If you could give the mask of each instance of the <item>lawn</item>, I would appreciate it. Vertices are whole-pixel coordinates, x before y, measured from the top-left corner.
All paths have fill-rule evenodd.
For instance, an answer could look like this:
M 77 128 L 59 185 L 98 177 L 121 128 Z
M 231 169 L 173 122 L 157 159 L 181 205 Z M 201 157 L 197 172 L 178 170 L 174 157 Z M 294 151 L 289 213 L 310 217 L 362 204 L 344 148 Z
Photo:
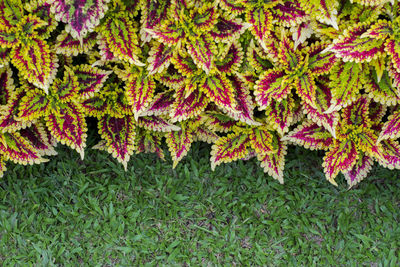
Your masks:
M 186 266 L 245 265 L 361 266 L 399 265 L 400 255 L 400 178 L 400 172 L 377 167 L 368 178 L 359 185 L 349 191 L 342 175 L 337 178 L 339 186 L 335 187 L 325 180 L 321 166 L 322 153 L 291 147 L 286 161 L 285 184 L 281 185 L 263 172 L 255 160 L 227 164 L 217 167 L 215 173 L 209 170 L 209 145 L 196 143 L 185 159 L 174 171 L 168 154 L 166 163 L 161 161 L 151 154 L 143 154 L 132 157 L 127 172 L 106 153 L 88 150 L 85 160 L 81 161 L 77 153 L 61 146 L 57 149 L 59 154 L 46 164 L 25 167 L 9 164 L 7 173 L 0 182 L 0 261 L 5 266 L 21 265 L 50 266 L 54 265 L 71 266 L 84 266 L 181 265 Z

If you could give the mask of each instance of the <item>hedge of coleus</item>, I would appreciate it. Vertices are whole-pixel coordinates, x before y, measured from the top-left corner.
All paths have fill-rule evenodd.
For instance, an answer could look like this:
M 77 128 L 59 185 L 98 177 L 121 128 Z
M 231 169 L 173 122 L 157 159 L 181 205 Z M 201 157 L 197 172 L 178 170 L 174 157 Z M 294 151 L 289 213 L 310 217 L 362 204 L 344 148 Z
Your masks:
M 133 153 L 152 152 L 164 159 L 163 142 L 167 144 L 175 166 L 187 153 L 193 141 L 211 142 L 211 169 L 222 163 L 256 157 L 267 173 L 282 183 L 287 145 L 299 145 L 311 149 L 325 150 L 323 168 L 327 179 L 335 185 L 335 176 L 342 172 L 350 187 L 365 178 L 375 162 L 389 168 L 400 168 L 400 144 L 396 140 L 400 135 L 400 10 L 398 0 L 46 0 L 0 0 L 0 130 L 0 173 L 5 172 L 7 160 L 22 164 L 42 163 L 55 153 L 54 146 L 60 142 L 77 151 L 83 159 L 86 148 L 87 131 L 98 131 L 102 140 L 93 148 L 107 151 L 126 167 Z M 98 120 L 97 129 L 88 129 L 86 121 L 89 116 Z

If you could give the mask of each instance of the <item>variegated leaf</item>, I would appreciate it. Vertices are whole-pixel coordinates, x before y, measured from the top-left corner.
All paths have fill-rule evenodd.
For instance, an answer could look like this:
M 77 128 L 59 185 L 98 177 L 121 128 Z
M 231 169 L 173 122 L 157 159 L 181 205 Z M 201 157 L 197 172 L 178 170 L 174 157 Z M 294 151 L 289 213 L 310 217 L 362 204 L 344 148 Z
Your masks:
M 296 92 L 305 103 L 312 107 L 316 108 L 316 102 L 315 104 L 316 98 L 316 85 L 313 76 L 309 72 L 296 78 L 295 83 Z
M 79 85 L 78 97 L 83 100 L 91 97 L 100 90 L 107 79 L 111 73 L 111 71 L 106 71 L 89 65 L 81 64 L 83 65 L 74 66 L 73 71 L 74 75 L 77 77 L 77 81 Z
M 373 165 L 373 160 L 372 158 L 365 155 L 360 155 L 356 163 L 350 171 L 344 172 L 344 176 L 350 188 L 357 184 L 365 178 L 366 178 L 368 174 L 371 170 Z
M 66 29 L 72 36 L 72 37 L 77 39 L 82 40 L 87 33 L 92 31 L 97 26 L 107 10 L 108 10 L 107 3 L 110 0 L 94 0 L 90 1 L 82 0 L 51 0 L 47 1 L 51 4 L 51 12 L 55 14 L 56 19 L 63 22 L 67 24 Z
M 24 93 L 19 103 L 18 109 L 19 111 L 18 115 L 18 119 L 25 122 L 31 121 L 37 119 L 46 115 L 49 113 L 49 107 L 50 101 L 47 95 L 39 89 L 34 87 L 30 85 L 27 85 L 23 87 L 27 94 Z
M 337 61 L 334 53 L 332 52 L 328 52 L 322 53 L 323 50 L 328 46 L 326 43 L 316 42 L 311 45 L 308 53 L 309 57 L 308 66 L 309 69 L 313 75 L 318 75 L 325 74 L 329 73 L 336 62 Z
M 106 99 L 102 96 L 95 96 L 85 100 L 81 103 L 82 111 L 88 116 L 96 117 L 99 118 L 104 116 L 107 112 L 108 105 Z
M 332 42 L 334 43 L 330 46 L 329 50 L 335 53 L 337 57 L 341 57 L 344 61 L 357 62 L 361 62 L 370 61 L 380 56 L 384 51 L 384 40 L 375 39 L 370 37 L 362 38 L 362 35 L 368 30 L 369 26 L 367 23 L 359 23 L 344 32 L 344 34 L 337 39 Z
M 368 115 L 368 110 L 370 101 L 371 100 L 363 96 L 359 96 L 357 100 L 355 101 L 350 105 L 343 109 L 341 116 L 342 116 L 342 121 L 345 125 L 360 126 L 367 128 L 369 128 L 370 123 Z
M 250 144 L 250 140 L 248 134 L 241 132 L 229 134 L 225 137 L 222 137 L 217 140 L 212 147 L 210 160 L 211 162 L 211 169 L 214 170 L 216 166 L 220 165 L 222 163 L 226 163 L 234 161 L 242 158 L 246 156 L 247 152 L 247 148 Z
M 175 100 L 174 97 L 174 91 L 172 90 L 168 90 L 170 91 L 165 91 L 161 92 L 154 96 L 152 100 L 149 104 L 145 111 L 142 112 L 142 116 L 158 116 L 163 114 L 167 114 L 170 110 Z
M 215 64 L 218 70 L 222 73 L 228 74 L 232 74 L 237 72 L 242 62 L 243 58 L 243 52 L 241 47 L 239 43 L 233 43 L 227 51 L 225 55 L 220 57 L 220 60 L 215 61 Z
M 305 147 L 305 148 L 313 150 L 328 150 L 333 144 L 334 140 L 332 136 L 329 131 L 322 127 L 311 121 L 305 121 L 305 122 L 289 133 L 282 138 L 282 140 L 286 140 Z
M 190 37 L 187 44 L 187 48 L 188 52 L 197 66 L 208 74 L 212 67 L 214 59 L 214 55 L 216 51 L 215 43 L 209 35 L 204 35 L 196 37 Z
M 148 76 L 144 73 L 140 73 L 137 75 L 132 76 L 126 84 L 125 91 L 128 102 L 131 106 L 134 113 L 136 120 L 140 113 L 144 111 L 151 101 L 153 97 L 155 89 L 155 83 L 151 76 Z
M 20 135 L 24 138 L 37 150 L 40 155 L 44 156 L 48 156 L 57 155 L 57 153 L 54 149 L 53 145 L 50 144 L 46 131 L 43 125 L 39 123 L 37 123 L 28 128 L 22 129 L 19 131 Z
M 60 142 L 74 149 L 80 154 L 83 160 L 84 154 L 84 149 L 86 145 L 87 129 L 85 118 L 83 114 L 75 104 L 71 103 L 66 103 L 64 104 L 59 104 L 58 108 L 46 116 L 46 124 L 52 136 L 53 136 Z
M 294 114 L 294 108 L 295 104 L 293 98 L 286 98 L 279 102 L 272 99 L 271 103 L 265 111 L 266 117 L 266 122 L 281 135 L 282 135 L 288 131 L 293 122 Z
M 253 115 L 254 103 L 250 95 L 250 92 L 248 88 L 242 80 L 235 76 L 230 76 L 228 78 L 232 85 L 235 93 L 235 100 L 237 104 L 235 110 L 238 111 L 234 113 L 230 111 L 227 111 L 227 114 L 231 117 L 235 119 L 243 122 L 249 125 L 258 125 L 259 123 L 254 120 Z
M 124 167 L 126 171 L 127 168 L 127 164 L 130 158 L 134 151 L 135 141 L 135 130 L 134 119 L 130 116 L 126 116 L 122 118 L 117 118 L 110 116 L 106 115 L 99 119 L 98 126 L 99 132 L 102 138 L 106 142 L 105 146 L 110 154 L 120 162 Z
M 177 69 L 172 65 L 171 64 L 168 68 L 161 73 L 155 75 L 155 79 L 156 79 L 165 86 L 176 90 L 183 86 L 184 86 L 185 80 L 186 77 L 179 73 Z
M 233 16 L 237 15 L 242 14 L 246 9 L 242 2 L 239 0 L 221 0 L 220 3 L 221 7 L 230 14 L 235 15 Z
M 61 54 L 68 56 L 72 56 L 70 55 L 76 56 L 79 54 L 87 53 L 96 45 L 97 39 L 96 40 L 97 33 L 93 32 L 89 34 L 85 37 L 83 37 L 81 41 L 75 39 L 69 34 L 65 31 L 63 31 L 60 35 L 59 34 L 55 43 L 55 47 L 56 53 Z
M 148 68 L 147 66 L 147 71 L 148 69 L 150 75 L 157 73 L 160 73 L 170 65 L 171 59 L 173 55 L 173 50 L 171 47 L 167 46 L 162 43 L 155 43 L 155 44 L 151 49 L 149 53 L 149 56 L 147 60 L 149 64 Z
M 217 105 L 225 109 L 230 112 L 237 113 L 236 108 L 237 104 L 235 100 L 234 90 L 229 80 L 224 75 L 218 74 L 217 75 L 209 76 L 206 79 L 204 83 L 200 88 L 207 96 L 207 97 Z
M 256 39 L 261 45 L 261 46 L 266 47 L 265 43 L 267 38 L 268 40 L 268 36 L 273 26 L 272 21 L 273 23 L 273 18 L 271 12 L 268 10 L 263 8 L 263 7 L 260 7 L 256 8 L 246 9 L 246 21 L 252 25 L 253 25 L 250 29 L 252 33 Z
M 271 105 L 272 101 L 281 101 L 287 97 L 291 90 L 290 84 L 287 81 L 287 77 L 285 72 L 281 70 L 270 69 L 265 72 L 256 83 L 254 94 L 257 102 L 261 110 L 267 108 Z
M 27 121 L 21 121 L 18 115 L 20 103 L 21 103 L 21 99 L 25 96 L 25 91 L 20 90 L 14 94 L 10 99 L 9 104 L 0 107 L 0 126 L 1 132 L 15 132 L 26 127 L 30 126 L 32 121 L 31 120 Z
M 137 124 L 140 127 L 144 128 L 148 130 L 155 131 L 164 132 L 179 131 L 180 129 L 179 127 L 169 123 L 165 120 L 160 117 L 154 116 L 143 116 L 138 119 Z
M 172 131 L 168 133 L 165 135 L 166 141 L 167 144 L 172 157 L 173 163 L 173 167 L 174 169 L 181 159 L 186 156 L 190 148 L 193 141 L 193 134 L 194 132 L 190 129 L 186 127 L 182 127 L 182 129 L 178 131 Z
M 226 133 L 230 131 L 234 131 L 235 127 L 237 127 L 238 123 L 238 122 L 234 120 L 230 117 L 219 112 L 207 112 L 206 115 L 202 116 L 201 121 L 207 128 L 208 129 L 215 132 L 221 132 Z
M 273 9 L 273 13 L 272 13 L 274 21 L 277 21 L 279 25 L 281 25 L 287 27 L 293 26 L 299 24 L 307 19 L 308 17 L 301 7 L 299 2 L 295 0 L 287 0 L 283 2 L 276 5 Z
M 13 133 L 4 133 L 0 138 L 1 139 L 0 144 L 0 151 L 5 161 L 6 160 L 10 160 L 16 163 L 25 165 L 30 164 L 46 162 L 47 160 L 41 157 L 37 150 L 31 145 L 29 141 L 24 138 L 17 132 Z
M 378 141 L 389 139 L 397 139 L 400 135 L 400 111 L 396 111 L 388 117 L 388 121 L 384 123 L 382 130 L 379 137 Z
M 195 90 L 186 97 L 185 96 L 185 87 L 181 87 L 174 95 L 175 100 L 172 106 L 172 111 L 171 109 L 170 115 L 172 122 L 185 120 L 191 118 L 195 117 L 201 113 L 208 105 L 209 101 L 205 94 L 197 89 Z
M 391 57 L 392 63 L 397 72 L 400 72 L 400 41 L 398 40 L 389 39 L 386 43 L 385 46 L 385 50 L 390 57 Z
M 349 171 L 353 168 L 357 161 L 359 156 L 356 146 L 354 142 L 350 140 L 340 142 L 340 141 L 335 142 L 328 152 L 325 154 L 324 159 L 323 165 L 325 174 L 328 181 L 332 183 L 333 185 L 337 185 L 334 179 L 338 174 L 341 171 L 345 173 Z
M 339 1 L 335 0 L 299 0 L 300 4 L 303 10 L 319 21 L 323 23 L 330 25 L 338 31 L 337 14 L 338 13 L 337 9 L 339 6 Z
M 335 129 L 338 123 L 339 119 L 339 112 L 335 111 L 328 113 L 326 113 L 330 105 L 332 97 L 331 93 L 331 89 L 328 85 L 328 80 L 321 78 L 316 85 L 316 103 L 317 103 L 316 107 L 312 107 L 306 103 L 303 103 L 304 112 L 306 113 L 308 118 L 318 125 L 323 127 L 329 131 L 335 137 Z
M 213 38 L 216 43 L 221 42 L 225 43 L 232 42 L 235 40 L 237 40 L 244 31 L 251 26 L 250 24 L 242 22 L 243 21 L 239 18 L 228 18 L 228 16 L 223 16 L 225 17 L 220 17 L 217 23 L 214 27 L 210 32 L 210 34 Z
M 367 78 L 365 86 L 365 90 L 369 93 L 369 97 L 382 104 L 382 105 L 386 105 L 390 106 L 395 105 L 400 103 L 400 89 L 398 89 L 393 86 L 387 71 L 384 72 L 379 80 L 375 71 Z
M 391 140 L 383 140 L 380 144 L 381 152 L 382 156 L 379 160 L 378 158 L 378 163 L 383 166 L 390 169 L 400 169 L 400 146 L 398 142 L 399 141 Z
M 352 62 L 348 62 L 344 63 L 342 62 L 335 66 L 330 75 L 331 82 L 329 86 L 332 88 L 332 102 L 328 112 L 335 110 L 339 110 L 354 101 L 357 95 L 362 88 L 366 73 L 361 69 L 359 64 Z
M 26 3 L 25 8 L 29 13 L 33 14 L 38 17 L 42 20 L 46 22 L 46 26 L 38 29 L 37 30 L 38 35 L 42 37 L 43 39 L 47 39 L 50 35 L 56 28 L 58 24 L 58 23 L 54 16 L 51 12 L 51 5 L 45 1 L 41 0 L 32 0 L 28 3 Z
M 266 129 L 261 128 L 263 127 L 259 127 L 257 128 L 253 128 L 252 131 L 249 136 L 250 140 L 250 145 L 253 150 L 258 154 L 263 155 L 270 154 L 276 152 L 277 152 L 274 148 L 273 143 L 274 137 L 272 132 Z
M 284 183 L 283 177 L 283 173 L 285 162 L 285 157 L 287 153 L 287 146 L 285 142 L 278 139 L 275 143 L 276 148 L 276 152 L 275 153 L 267 154 L 257 154 L 257 158 L 261 163 L 261 167 L 265 170 L 263 171 L 267 173 L 282 184 Z
M 146 30 L 147 29 L 153 29 L 160 25 L 166 18 L 167 20 L 168 11 L 171 6 L 171 0 L 159 1 L 152 0 L 150 1 L 142 2 L 142 16 L 141 21 L 142 25 L 142 29 L 140 33 L 142 41 L 148 41 L 152 38 Z
M 58 67 L 56 55 L 50 51 L 50 48 L 46 42 L 39 39 L 31 39 L 30 44 L 22 44 L 18 47 L 12 50 L 11 55 L 13 65 L 19 70 L 23 77 L 36 86 L 43 89 L 47 91 L 50 84 L 56 73 L 57 67 Z
M 101 29 L 101 33 L 104 37 L 108 47 L 115 57 L 119 59 L 139 66 L 145 65 L 140 61 L 138 56 L 141 52 L 139 46 L 139 42 L 135 27 L 132 22 L 126 17 L 122 14 L 112 19 L 107 20 Z
M 0 106 L 8 104 L 10 102 L 11 98 L 14 94 L 15 90 L 14 81 L 12 77 L 12 72 L 11 68 L 7 66 L 7 67 L 0 68 Z
M 304 43 L 307 39 L 311 37 L 311 36 L 314 32 L 314 30 L 311 24 L 311 22 L 303 22 L 293 27 L 289 30 L 292 32 L 292 38 L 294 42 L 294 48 L 296 49 L 298 46 L 299 45 Z

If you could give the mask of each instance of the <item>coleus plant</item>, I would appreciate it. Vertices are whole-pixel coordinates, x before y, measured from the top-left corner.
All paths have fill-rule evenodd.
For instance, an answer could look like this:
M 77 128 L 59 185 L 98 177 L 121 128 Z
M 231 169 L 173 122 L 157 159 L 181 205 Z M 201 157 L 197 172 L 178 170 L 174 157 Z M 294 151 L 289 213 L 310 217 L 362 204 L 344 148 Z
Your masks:
M 396 139 L 400 136 L 400 11 L 398 0 L 91 0 L 0 0 L 0 176 L 6 169 L 5 162 L 11 161 L 20 165 L 47 162 L 46 156 L 56 155 L 54 147 L 59 143 L 67 145 L 84 157 L 88 131 L 98 131 L 100 141 L 92 148 L 107 151 L 126 168 L 134 153 L 154 153 L 165 160 L 164 150 L 168 147 L 174 167 L 186 156 L 194 141 L 211 143 L 211 168 L 233 161 L 257 158 L 266 173 L 284 183 L 285 156 L 290 145 L 299 145 L 309 149 L 326 150 L 323 167 L 327 180 L 334 184 L 339 173 L 343 174 L 349 185 L 353 186 L 365 178 L 375 162 L 389 168 L 400 168 L 400 145 Z M 87 120 L 97 120 L 97 129 L 88 129 Z

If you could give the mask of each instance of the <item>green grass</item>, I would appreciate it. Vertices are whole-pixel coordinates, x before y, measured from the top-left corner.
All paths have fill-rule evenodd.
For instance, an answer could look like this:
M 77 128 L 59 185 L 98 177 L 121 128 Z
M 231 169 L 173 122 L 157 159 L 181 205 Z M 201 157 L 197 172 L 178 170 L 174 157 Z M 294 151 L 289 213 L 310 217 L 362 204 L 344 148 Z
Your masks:
M 208 265 L 260 265 L 377 266 L 398 265 L 400 258 L 400 185 L 399 172 L 376 167 L 368 179 L 349 191 L 342 176 L 338 177 L 339 187 L 334 187 L 325 180 L 321 167 L 321 154 L 297 148 L 290 148 L 285 175 L 285 184 L 281 185 L 263 172 L 255 160 L 222 165 L 211 173 L 209 165 L 209 149 L 207 145 L 195 144 L 187 158 L 172 171 L 170 159 L 163 163 L 153 155 L 142 154 L 132 158 L 127 172 L 104 152 L 88 151 L 84 162 L 80 161 L 76 152 L 60 147 L 59 156 L 53 157 L 49 163 L 27 167 L 11 165 L 0 184 L 0 261 L 4 266 L 21 265 L 50 266 L 54 265 L 79 266 L 185 265 L 189 266 Z

